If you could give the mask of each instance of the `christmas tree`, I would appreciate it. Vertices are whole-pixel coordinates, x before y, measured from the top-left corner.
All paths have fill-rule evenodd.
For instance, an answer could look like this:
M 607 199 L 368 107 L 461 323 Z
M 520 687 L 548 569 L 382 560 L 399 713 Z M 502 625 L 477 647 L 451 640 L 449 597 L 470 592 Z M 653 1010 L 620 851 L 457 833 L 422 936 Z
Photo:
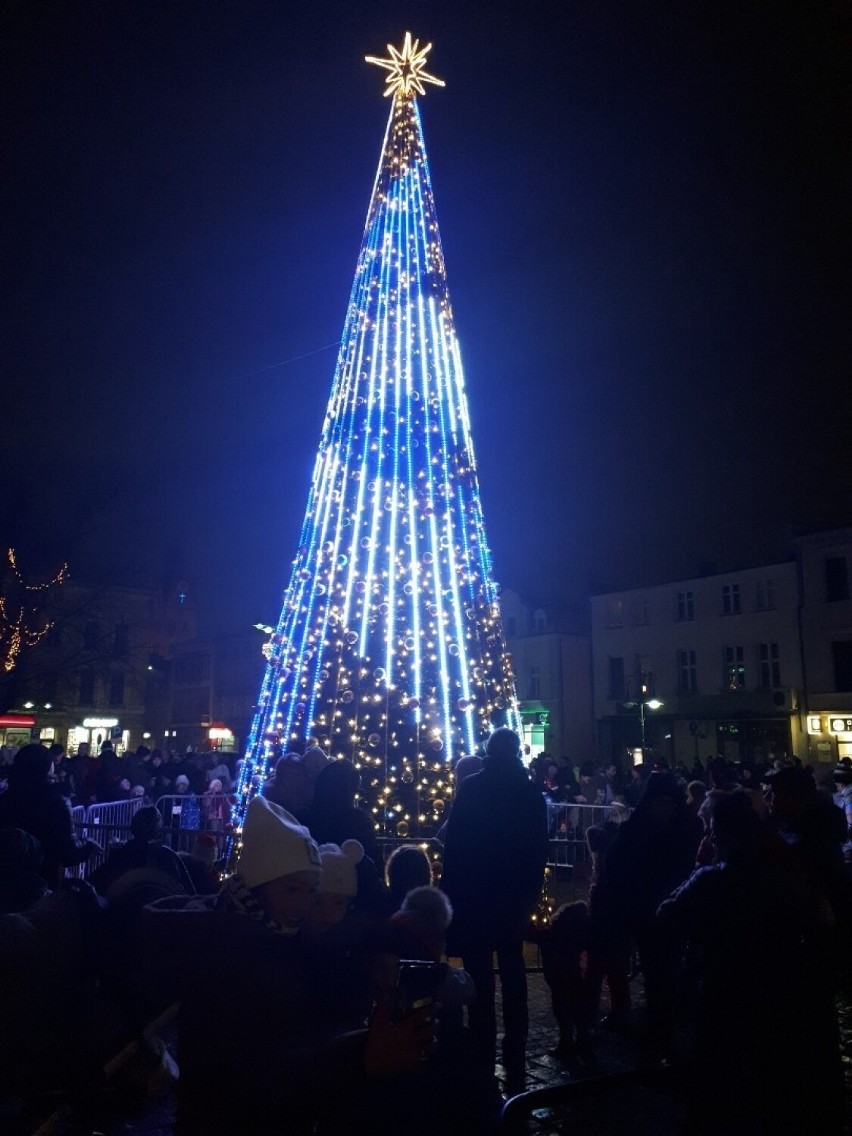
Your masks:
M 390 59 L 366 58 L 388 71 L 385 92 L 392 102 L 297 550 L 279 622 L 266 647 L 268 663 L 240 777 L 234 820 L 237 844 L 248 800 L 282 752 L 317 744 L 332 758 L 350 758 L 361 771 L 361 803 L 371 811 L 380 836 L 428 834 L 439 822 L 452 787 L 451 759 L 474 750 L 496 723 L 521 729 L 510 661 L 504 637 L 483 518 L 459 346 L 455 331 L 417 99 L 427 84 L 444 85 L 425 71 L 426 48 L 406 34 L 401 52 L 389 45 Z

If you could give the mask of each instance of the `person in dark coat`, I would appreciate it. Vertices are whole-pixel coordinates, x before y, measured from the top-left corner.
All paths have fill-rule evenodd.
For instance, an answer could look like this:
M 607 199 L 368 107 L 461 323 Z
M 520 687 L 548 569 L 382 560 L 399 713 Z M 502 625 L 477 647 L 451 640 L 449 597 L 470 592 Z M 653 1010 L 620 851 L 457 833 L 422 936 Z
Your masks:
M 147 872 L 173 880 L 176 893 L 193 894 L 195 889 L 184 864 L 178 854 L 162 844 L 163 827 L 161 815 L 155 805 L 141 807 L 130 821 L 131 839 L 111 851 L 106 861 L 91 874 L 90 881 L 100 894 L 109 898 L 110 889 L 117 881 L 131 873 L 137 873 L 137 879 Z
M 670 1057 L 678 959 L 677 947 L 660 931 L 655 914 L 660 903 L 691 875 L 702 834 L 702 823 L 687 809 L 684 791 L 672 773 L 661 771 L 649 775 L 642 798 L 630 818 L 621 825 L 605 857 L 607 892 L 612 912 L 619 918 L 619 929 L 613 928 L 613 934 L 628 934 L 638 952 L 644 978 L 650 1040 L 664 1058 Z
M 42 875 L 52 889 L 58 886 L 64 869 L 85 862 L 93 852 L 101 850 L 94 841 L 77 841 L 68 804 L 50 779 L 53 767 L 48 750 L 40 744 L 34 743 L 23 747 L 16 754 L 9 776 L 9 787 L 0 797 L 0 828 L 19 828 L 33 836 L 40 842 L 43 854 Z
M 308 828 L 318 844 L 331 843 L 342 845 L 346 839 L 358 840 L 363 847 L 366 855 L 376 866 L 381 865 L 382 860 L 372 819 L 369 814 L 355 805 L 355 799 L 360 783 L 360 774 L 352 762 L 347 759 L 330 762 L 321 770 L 316 779 L 313 803 L 299 818 Z
M 533 785 L 521 759 L 521 744 L 518 735 L 506 727 L 499 727 L 489 737 L 482 772 L 466 779 L 458 790 L 447 826 L 441 886 L 453 904 L 454 918 L 449 931 L 448 954 L 460 956 L 477 989 L 477 997 L 470 1009 L 470 1025 L 481 1059 L 493 1067 L 496 1056 L 496 1022 L 493 956 L 496 951 L 503 998 L 504 1039 L 502 1057 L 509 1091 L 521 1091 L 525 1082 L 525 1054 L 528 1026 L 527 987 L 523 948 L 525 929 L 540 896 L 548 846 L 546 806 L 542 793 Z

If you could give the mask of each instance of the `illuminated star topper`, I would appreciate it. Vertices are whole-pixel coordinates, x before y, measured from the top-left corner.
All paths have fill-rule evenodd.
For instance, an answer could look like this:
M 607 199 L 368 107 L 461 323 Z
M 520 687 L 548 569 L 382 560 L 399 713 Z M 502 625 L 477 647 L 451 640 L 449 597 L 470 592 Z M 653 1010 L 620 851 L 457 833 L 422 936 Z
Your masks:
M 424 83 L 430 83 L 441 87 L 445 86 L 445 82 L 425 72 L 425 60 L 432 47 L 431 43 L 420 49 L 418 40 L 412 41 L 411 32 L 406 32 L 401 53 L 390 44 L 387 45 L 391 58 L 386 59 L 370 56 L 365 56 L 365 61 L 376 65 L 389 72 L 386 81 L 385 96 L 400 92 L 404 97 L 414 93 L 425 95 Z

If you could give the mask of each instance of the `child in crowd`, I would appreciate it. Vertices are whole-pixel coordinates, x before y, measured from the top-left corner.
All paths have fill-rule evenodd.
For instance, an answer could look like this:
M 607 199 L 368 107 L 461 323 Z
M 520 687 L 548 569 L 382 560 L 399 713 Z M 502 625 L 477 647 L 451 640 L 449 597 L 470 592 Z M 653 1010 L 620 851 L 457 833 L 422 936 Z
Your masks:
M 594 971 L 591 953 L 591 926 L 588 906 L 583 900 L 560 906 L 552 918 L 550 927 L 541 929 L 539 941 L 543 973 L 551 992 L 552 1007 L 559 1029 L 559 1042 L 552 1054 L 574 1071 L 595 1064 L 590 1032 L 596 1020 L 599 998 L 600 982 Z
M 397 911 L 401 908 L 406 895 L 413 889 L 430 885 L 432 881 L 432 873 L 429 858 L 425 851 L 416 844 L 405 844 L 399 846 L 393 851 L 388 859 L 385 870 L 385 877 L 390 896 L 392 911 Z

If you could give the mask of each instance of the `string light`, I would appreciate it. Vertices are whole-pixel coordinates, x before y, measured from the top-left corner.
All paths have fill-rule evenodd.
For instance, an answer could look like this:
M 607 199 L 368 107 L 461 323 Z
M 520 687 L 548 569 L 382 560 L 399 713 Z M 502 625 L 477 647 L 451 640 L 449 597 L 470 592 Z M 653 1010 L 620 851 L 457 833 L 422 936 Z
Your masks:
M 450 759 L 473 751 L 499 720 L 520 731 L 520 719 L 483 518 L 460 352 L 453 321 L 437 218 L 415 91 L 420 81 L 439 83 L 421 69 L 427 52 L 407 35 L 401 53 L 389 48 L 394 62 L 370 59 L 392 71 L 393 99 L 357 264 L 298 545 L 277 626 L 267 644 L 268 662 L 238 784 L 234 820 L 237 846 L 247 803 L 278 755 L 297 745 L 319 744 L 330 757 L 349 757 L 362 772 L 361 795 L 380 834 L 404 836 L 437 828 L 451 789 Z

